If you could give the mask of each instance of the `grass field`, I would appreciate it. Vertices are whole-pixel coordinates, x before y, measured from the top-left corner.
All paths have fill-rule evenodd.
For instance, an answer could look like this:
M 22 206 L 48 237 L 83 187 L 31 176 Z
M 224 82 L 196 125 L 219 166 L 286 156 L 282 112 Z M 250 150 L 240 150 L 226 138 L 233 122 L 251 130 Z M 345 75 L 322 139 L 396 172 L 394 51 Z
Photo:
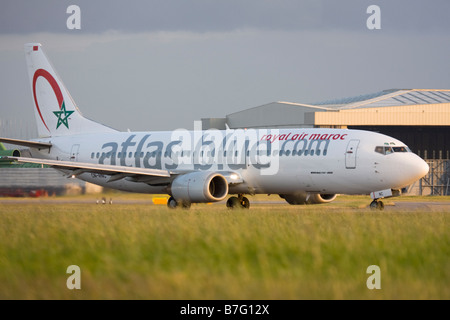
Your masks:
M 373 212 L 365 208 L 370 201 L 367 197 L 340 197 L 336 203 L 315 206 L 255 205 L 249 210 L 230 211 L 221 205 L 197 205 L 188 210 L 170 210 L 165 207 L 143 203 L 103 205 L 80 203 L 67 197 L 65 203 L 41 204 L 38 200 L 19 203 L 2 203 L 0 209 L 0 299 L 450 299 L 450 255 L 449 210 L 445 207 L 435 211 L 415 210 Z M 71 265 L 79 265 L 81 272 L 81 290 L 68 290 L 66 268 Z M 366 268 L 372 264 L 380 267 L 381 289 L 369 290 L 366 285 L 367 277 Z M 450 197 L 437 197 L 433 201 L 445 201 L 450 205 Z M 398 198 L 394 201 L 405 201 L 409 198 Z M 418 201 L 431 201 L 424 197 Z

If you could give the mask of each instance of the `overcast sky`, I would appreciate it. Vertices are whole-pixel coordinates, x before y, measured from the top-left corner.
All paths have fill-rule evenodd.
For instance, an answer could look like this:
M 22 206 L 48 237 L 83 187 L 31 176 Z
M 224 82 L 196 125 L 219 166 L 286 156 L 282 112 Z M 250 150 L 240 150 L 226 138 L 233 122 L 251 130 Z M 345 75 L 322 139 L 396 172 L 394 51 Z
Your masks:
M 40 42 L 84 116 L 121 130 L 168 130 L 193 127 L 193 121 L 211 117 L 224 117 L 228 114 L 275 101 L 307 103 L 370 93 L 393 88 L 419 88 L 450 89 L 450 0 L 413 1 L 407 0 L 366 1 L 362 0 L 309 0 L 235 0 L 212 1 L 202 0 L 119 1 L 50 1 L 1 0 L 0 5 L 0 117 L 1 122 L 0 133 L 5 137 L 5 120 L 23 126 L 35 126 L 31 92 L 22 45 L 28 42 Z M 381 8 L 381 30 L 369 30 L 366 23 L 368 18 L 367 7 L 375 4 Z M 68 5 L 78 5 L 81 10 L 81 30 L 69 30 L 65 22 L 71 17 L 66 12 Z

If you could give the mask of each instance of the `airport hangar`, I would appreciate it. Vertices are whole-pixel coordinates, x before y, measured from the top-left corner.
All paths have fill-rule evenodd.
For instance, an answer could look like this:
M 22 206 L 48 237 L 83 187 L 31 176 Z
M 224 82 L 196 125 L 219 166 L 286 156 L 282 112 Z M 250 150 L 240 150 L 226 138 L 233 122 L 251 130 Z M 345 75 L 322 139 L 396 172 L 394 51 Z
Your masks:
M 287 102 L 275 102 L 230 114 L 223 118 L 202 118 L 202 125 L 203 129 L 215 128 L 224 130 L 227 126 L 232 129 L 243 128 L 281 128 L 285 127 L 304 128 L 342 128 L 368 130 L 382 133 L 394 137 L 408 145 L 411 150 L 426 160 L 430 166 L 430 173 L 408 189 L 410 193 L 429 195 L 450 195 L 450 89 L 390 89 L 374 93 L 348 98 L 329 100 L 324 102 L 307 104 Z

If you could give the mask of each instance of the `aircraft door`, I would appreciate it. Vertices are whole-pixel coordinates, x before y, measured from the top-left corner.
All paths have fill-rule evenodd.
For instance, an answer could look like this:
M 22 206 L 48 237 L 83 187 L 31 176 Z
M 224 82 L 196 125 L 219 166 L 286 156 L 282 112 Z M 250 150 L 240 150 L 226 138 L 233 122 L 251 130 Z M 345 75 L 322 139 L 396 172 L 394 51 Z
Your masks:
M 360 140 L 350 140 L 347 146 L 345 157 L 345 162 L 347 170 L 348 169 L 355 169 L 356 167 L 356 163 L 357 151 Z
M 78 144 L 74 144 L 72 147 L 70 157 L 70 161 L 78 161 L 79 147 L 81 146 Z

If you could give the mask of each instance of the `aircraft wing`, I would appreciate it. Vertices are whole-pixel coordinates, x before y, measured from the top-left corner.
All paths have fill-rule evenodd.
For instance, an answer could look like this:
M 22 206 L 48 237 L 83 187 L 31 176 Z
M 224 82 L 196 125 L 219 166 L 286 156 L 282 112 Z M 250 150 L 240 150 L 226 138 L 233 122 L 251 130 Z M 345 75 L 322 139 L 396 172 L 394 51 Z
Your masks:
M 0 142 L 24 146 L 39 149 L 47 149 L 51 148 L 52 144 L 50 143 L 45 142 L 41 142 L 25 140 L 6 138 L 1 138 L 0 136 Z
M 143 178 L 170 178 L 171 174 L 169 171 L 165 170 L 132 167 L 100 164 L 84 163 L 80 162 L 64 161 L 22 157 L 1 157 L 2 160 L 15 161 L 25 163 L 44 164 L 56 169 L 65 170 L 70 171 L 70 176 L 76 176 L 85 173 L 93 173 L 107 175 L 111 176 L 108 182 L 119 180 L 128 177 L 139 178 L 140 180 L 144 180 Z M 167 183 L 171 180 L 167 179 Z
M 79 162 L 65 161 L 23 157 L 17 157 L 5 156 L 0 158 L 0 160 L 13 161 L 24 163 L 31 163 L 47 165 L 56 169 L 70 171 L 69 176 L 77 176 L 83 173 L 90 173 L 101 174 L 110 176 L 108 182 L 116 181 L 121 179 L 128 178 L 136 182 L 144 182 L 153 185 L 168 185 L 176 176 L 188 173 L 189 172 L 170 172 L 167 170 L 144 168 L 133 167 L 113 165 L 97 164 Z M 223 175 L 229 184 L 238 184 L 243 182 L 241 175 L 235 172 L 221 171 L 219 173 Z

